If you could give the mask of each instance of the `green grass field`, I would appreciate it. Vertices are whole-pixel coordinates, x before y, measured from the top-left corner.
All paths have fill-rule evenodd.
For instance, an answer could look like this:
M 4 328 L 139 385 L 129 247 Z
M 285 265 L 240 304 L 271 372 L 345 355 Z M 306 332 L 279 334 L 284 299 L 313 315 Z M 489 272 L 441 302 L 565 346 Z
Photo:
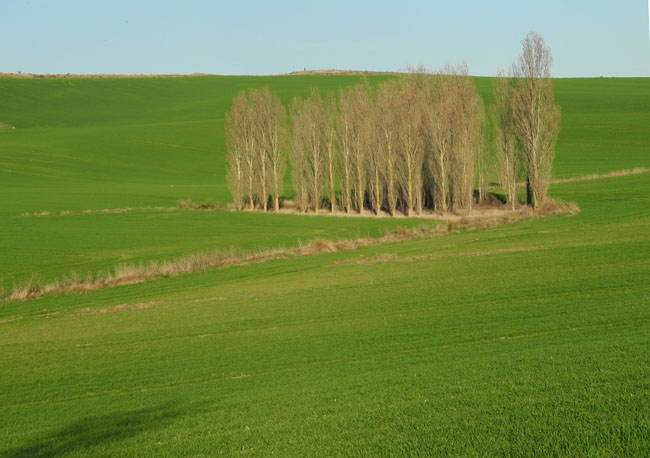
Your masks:
M 97 291 L 0 304 L 0 456 L 331 456 L 649 456 L 650 444 L 650 173 L 551 186 L 552 197 L 580 204 L 581 214 L 532 219 L 504 226 L 349 251 L 209 271 Z M 248 249 L 293 245 L 312 238 L 374 235 L 419 221 L 316 217 L 222 212 L 140 210 L 125 214 L 24 217 L 25 212 L 168 206 L 183 198 L 229 201 L 223 179 L 223 115 L 237 89 L 267 83 L 287 101 L 293 94 L 306 94 L 312 85 L 327 89 L 353 83 L 356 77 L 213 77 L 128 80 L 0 80 L 0 121 L 17 127 L 0 131 L 0 273 L 6 286 L 34 271 L 46 279 L 70 272 L 106 268 L 118 262 L 167 258 L 195 251 L 233 246 Z M 556 80 L 556 94 L 564 114 L 554 176 L 561 178 L 650 166 L 650 79 L 644 79 Z M 477 79 L 479 90 L 489 99 L 489 79 Z

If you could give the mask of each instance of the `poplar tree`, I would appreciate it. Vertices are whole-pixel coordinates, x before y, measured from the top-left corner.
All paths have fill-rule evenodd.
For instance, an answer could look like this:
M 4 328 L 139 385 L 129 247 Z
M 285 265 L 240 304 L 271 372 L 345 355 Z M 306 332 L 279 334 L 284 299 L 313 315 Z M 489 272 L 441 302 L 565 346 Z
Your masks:
M 514 211 L 517 198 L 517 181 L 521 168 L 521 158 L 515 135 L 512 92 L 513 88 L 512 82 L 501 70 L 493 81 L 492 91 L 494 103 L 490 108 L 491 121 L 494 131 L 494 144 L 496 152 L 500 184 L 505 194 L 506 200 Z
M 387 204 L 389 213 L 395 216 L 399 196 L 398 173 L 397 135 L 395 121 L 397 106 L 397 83 L 394 81 L 390 81 L 383 84 L 378 88 L 375 108 L 378 142 L 378 150 L 381 155 L 384 171 L 384 178 Z
M 244 159 L 245 152 L 244 125 L 246 121 L 247 100 L 244 94 L 242 92 L 234 98 L 232 107 L 230 113 L 226 113 L 226 125 L 225 129 L 226 143 L 227 181 L 229 189 L 233 197 L 233 204 L 236 210 L 243 210 L 244 202 L 244 193 L 246 174 Z
M 398 83 L 396 118 L 395 123 L 397 134 L 397 145 L 398 149 L 400 184 L 404 200 L 406 215 L 411 216 L 417 209 L 418 200 L 422 194 L 422 171 L 424 155 L 424 144 L 422 132 L 423 108 L 421 94 L 417 92 L 418 85 L 413 76 L 400 79 Z
M 527 175 L 527 203 L 535 208 L 541 207 L 546 199 L 551 176 L 556 143 L 559 132 L 561 115 L 559 107 L 555 102 L 550 70 L 552 62 L 551 52 L 541 36 L 531 31 L 522 41 L 522 52 L 512 69 L 513 79 L 513 105 L 514 131 L 522 150 Z

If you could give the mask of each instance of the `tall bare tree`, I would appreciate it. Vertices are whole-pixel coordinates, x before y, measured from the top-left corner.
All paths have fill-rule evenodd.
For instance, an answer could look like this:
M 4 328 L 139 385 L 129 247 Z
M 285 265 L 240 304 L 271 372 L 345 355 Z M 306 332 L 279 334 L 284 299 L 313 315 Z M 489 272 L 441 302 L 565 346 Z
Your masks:
M 331 213 L 337 212 L 336 190 L 337 174 L 338 170 L 337 137 L 337 128 L 336 124 L 338 115 L 337 110 L 337 102 L 335 92 L 330 92 L 324 100 L 324 131 L 325 153 L 326 170 L 330 207 Z
M 480 135 L 479 97 L 474 85 L 469 77 L 467 65 L 457 67 L 457 73 L 452 76 L 454 84 L 455 103 L 453 131 L 453 141 L 452 202 L 455 211 L 470 212 L 472 207 L 475 166 L 476 155 L 479 149 Z
M 270 166 L 268 153 L 270 142 L 268 125 L 270 125 L 269 113 L 270 103 L 270 93 L 267 86 L 266 88 L 255 88 L 249 90 L 249 101 L 253 117 L 253 136 L 255 140 L 255 150 L 256 156 L 255 165 L 257 178 L 256 182 L 257 188 L 256 195 L 263 211 L 267 211 L 269 196 L 269 172 Z
M 294 200 L 299 209 L 304 212 L 309 208 L 309 182 L 307 156 L 308 143 L 306 143 L 303 133 L 305 129 L 304 125 L 303 110 L 303 100 L 298 98 L 294 98 L 291 107 L 292 134 L 293 140 L 290 158 L 292 173 L 292 180 L 294 192 Z
M 397 106 L 395 118 L 395 124 L 397 132 L 397 144 L 400 158 L 399 165 L 401 186 L 404 199 L 406 214 L 410 217 L 418 208 L 418 202 L 421 198 L 423 181 L 422 173 L 424 153 L 424 143 L 422 133 L 423 105 L 418 88 L 418 82 L 414 76 L 400 78 L 398 85 Z
M 493 144 L 493 130 L 491 126 L 491 122 L 486 110 L 483 100 L 479 96 L 478 101 L 479 133 L 478 149 L 476 156 L 476 173 L 478 180 L 479 203 L 485 203 L 487 199 L 489 188 L 491 174 L 494 169 L 492 154 Z
M 242 116 L 243 120 L 241 130 L 241 141 L 243 156 L 244 170 L 244 174 L 249 203 L 249 210 L 255 210 L 255 201 L 258 200 L 257 190 L 258 168 L 257 169 L 258 149 L 255 125 L 255 113 L 248 96 L 243 92 L 239 95 L 242 109 Z
M 256 112 L 257 128 L 260 147 L 260 181 L 264 182 L 265 178 L 269 185 L 273 203 L 274 211 L 279 211 L 279 199 L 282 189 L 286 164 L 285 150 L 286 146 L 286 112 L 277 95 L 270 92 L 270 88 L 266 87 L 254 93 L 253 104 Z M 265 185 L 260 193 L 268 194 Z
M 387 156 L 383 150 L 386 141 L 382 138 L 381 117 L 377 103 L 377 94 L 375 91 L 375 98 L 370 100 L 368 112 L 365 118 L 366 121 L 363 126 L 364 143 L 366 149 L 365 153 L 367 173 L 368 203 L 371 210 L 378 214 L 381 210 L 383 205 L 386 188 L 387 162 Z
M 389 81 L 378 87 L 376 102 L 376 119 L 378 142 L 378 150 L 381 155 L 384 169 L 384 178 L 387 204 L 389 213 L 394 216 L 396 212 L 399 195 L 398 180 L 398 170 L 397 135 L 395 121 L 397 106 L 397 83 L 394 81 Z
M 515 134 L 521 146 L 527 174 L 527 202 L 536 208 L 543 204 L 546 198 L 551 175 L 556 143 L 559 132 L 561 114 L 559 107 L 555 102 L 550 70 L 552 62 L 551 50 L 545 43 L 543 37 L 532 31 L 522 41 L 522 52 L 518 60 L 513 66 L 513 113 L 515 121 Z
M 340 166 L 341 170 L 341 183 L 342 205 L 345 209 L 346 213 L 350 213 L 352 209 L 353 169 L 353 150 L 356 108 L 355 105 L 354 88 L 345 88 L 339 91 L 339 113 L 336 119 L 336 126 Z
M 366 180 L 368 169 L 367 163 L 370 137 L 369 126 L 369 118 L 372 108 L 371 90 L 366 80 L 355 86 L 353 90 L 353 99 L 354 105 L 352 131 L 352 166 L 354 178 L 354 193 L 358 212 L 363 213 L 364 204 L 367 181 Z
M 490 108 L 491 121 L 494 131 L 494 144 L 496 151 L 500 185 L 504 191 L 506 199 L 514 211 L 517 198 L 517 181 L 521 168 L 521 161 L 515 136 L 514 113 L 513 115 L 512 81 L 507 78 L 503 71 L 499 72 L 493 82 L 493 87 L 492 91 L 494 103 Z
M 319 212 L 322 200 L 325 169 L 324 159 L 325 153 L 325 113 L 322 98 L 318 90 L 312 89 L 309 97 L 305 100 L 296 104 L 294 121 L 294 140 L 304 156 L 306 167 L 306 174 L 308 182 L 307 188 L 311 205 L 317 215 Z
M 426 114 L 424 121 L 425 137 L 427 141 L 427 165 L 432 178 L 434 187 L 431 193 L 434 199 L 434 205 L 437 210 L 445 213 L 449 210 L 450 200 L 449 190 L 450 184 L 450 166 L 452 151 L 452 135 L 454 108 L 452 80 L 445 74 L 441 73 L 431 79 L 426 91 Z
M 233 197 L 233 203 L 236 210 L 241 210 L 244 205 L 246 171 L 244 162 L 245 151 L 246 145 L 244 136 L 247 111 L 247 100 L 243 92 L 234 97 L 231 112 L 226 114 L 226 125 L 225 129 L 227 153 L 226 152 L 227 170 L 227 180 L 229 188 Z

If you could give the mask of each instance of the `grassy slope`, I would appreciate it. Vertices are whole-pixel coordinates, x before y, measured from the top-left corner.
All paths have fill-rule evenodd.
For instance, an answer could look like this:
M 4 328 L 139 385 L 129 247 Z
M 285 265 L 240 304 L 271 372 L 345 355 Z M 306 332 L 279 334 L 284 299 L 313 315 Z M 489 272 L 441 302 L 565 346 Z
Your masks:
M 650 435 L 649 276 L 649 175 L 553 186 L 554 196 L 579 202 L 583 212 L 575 217 L 552 217 L 489 230 L 343 253 L 227 269 L 84 294 L 0 306 L 0 425 L 0 453 L 16 456 L 51 456 L 61 454 L 159 455 L 237 453 L 295 455 L 483 454 L 522 455 L 647 455 Z M 3 235 L 8 248 L 49 245 L 33 239 L 56 230 L 67 252 L 78 238 L 90 253 L 96 240 L 108 250 L 132 250 L 134 259 L 186 250 L 209 243 L 240 243 L 252 236 L 230 219 L 217 237 L 210 223 L 219 224 L 220 212 L 83 216 L 79 225 L 52 217 L 19 220 L 16 215 L 29 211 L 173 204 L 180 197 L 225 199 L 219 176 L 220 130 L 210 130 L 221 122 L 212 110 L 231 97 L 233 88 L 264 80 L 287 94 L 305 92 L 312 82 L 332 86 L 353 81 L 328 77 L 256 79 L 223 78 L 220 90 L 211 78 L 138 82 L 85 81 L 76 105 L 67 94 L 60 114 L 53 103 L 36 103 L 58 92 L 40 84 L 62 84 L 66 81 L 0 81 L 0 90 L 17 98 L 0 108 L 0 120 L 20 128 L 0 134 Z M 650 135 L 646 120 L 650 86 L 647 80 L 562 80 L 555 83 L 565 117 L 555 174 L 567 176 L 650 165 L 646 147 Z M 302 219 L 277 230 L 273 215 L 239 215 L 276 234 L 271 243 L 288 243 L 319 229 Z M 56 270 L 49 253 L 38 260 L 37 249 L 24 259 L 14 250 L 17 265 Z M 155 230 L 148 246 L 141 245 L 142 221 L 153 217 Z M 176 228 L 188 226 L 191 236 L 179 239 Z M 171 98 L 180 86 L 186 96 Z M 157 94 L 169 97 L 155 107 Z
M 292 217 L 278 219 L 272 215 L 256 216 L 218 212 L 159 212 L 147 211 L 123 215 L 92 215 L 38 218 L 22 218 L 21 213 L 32 212 L 175 205 L 178 199 L 215 199 L 226 203 L 229 199 L 224 180 L 224 151 L 223 118 L 235 93 L 247 86 L 269 84 L 288 102 L 290 96 L 307 94 L 313 83 L 326 90 L 352 83 L 358 78 L 282 78 L 213 77 L 197 78 L 86 80 L 0 80 L 0 120 L 17 128 L 0 132 L 0 230 L 3 234 L 0 247 L 4 255 L 0 261 L 0 285 L 9 288 L 13 282 L 26 279 L 33 271 L 46 280 L 68 274 L 74 269 L 80 274 L 109 268 L 120 262 L 135 262 L 172 257 L 200 250 L 286 246 L 317 237 L 342 238 L 381 234 L 398 226 L 411 226 L 418 222 L 347 219 L 337 221 Z
M 74 268 L 81 274 L 112 266 L 119 261 L 138 261 L 184 254 L 199 249 L 226 248 L 243 240 L 256 240 L 246 226 L 250 218 L 230 214 L 172 215 L 147 212 L 136 215 L 92 216 L 25 220 L 16 217 L 25 212 L 32 212 L 174 205 L 179 198 L 230 200 L 224 181 L 224 155 L 223 118 L 236 91 L 251 86 L 269 85 L 287 103 L 293 95 L 305 95 L 315 85 L 327 91 L 359 80 L 354 76 L 300 76 L 292 77 L 219 77 L 99 80 L 0 80 L 0 121 L 17 127 L 0 131 L 0 231 L 5 235 L 0 243 L 4 255 L 0 263 L 0 283 L 6 287 L 36 271 L 44 279 L 62 275 Z M 646 139 L 650 134 L 644 113 L 650 103 L 648 79 L 595 79 L 587 80 L 558 80 L 555 84 L 564 115 L 555 175 L 563 177 L 650 165 Z M 269 231 L 261 246 L 296 243 L 296 238 L 322 236 L 322 230 L 296 219 L 292 231 Z M 340 235 L 373 234 L 394 227 L 394 223 L 347 221 L 339 223 Z M 489 99 L 490 79 L 476 79 L 479 90 Z M 374 83 L 387 77 L 372 77 Z M 178 227 L 192 228 L 187 234 Z
M 289 215 L 239 213 L 223 211 L 144 211 L 130 214 L 108 214 L 35 217 L 8 217 L 4 241 L 0 243 L 0 249 L 4 254 L 0 261 L 0 272 L 7 287 L 15 280 L 19 283 L 34 272 L 38 272 L 38 279 L 49 280 L 63 277 L 74 271 L 81 275 L 109 270 L 120 264 L 130 264 L 178 257 L 185 254 L 215 250 L 245 252 L 274 248 L 291 247 L 318 238 L 336 240 L 370 236 L 377 237 L 401 227 L 412 227 L 422 224 L 436 224 L 430 221 L 406 219 L 342 218 Z
M 88 208 L 168 205 L 181 198 L 229 200 L 224 180 L 224 115 L 237 91 L 249 86 L 269 85 L 286 103 L 293 95 L 305 95 L 313 85 L 329 90 L 358 81 L 354 76 L 306 76 L 302 77 L 207 77 L 196 78 L 89 80 L 0 80 L 0 121 L 18 128 L 0 131 L 0 175 L 3 185 L 1 215 L 38 211 L 82 210 Z M 650 165 L 645 142 L 650 132 L 646 114 L 650 99 L 648 79 L 570 79 L 555 81 L 558 102 L 563 106 L 563 121 L 556 165 L 556 177 L 566 177 Z M 476 79 L 479 90 L 489 99 L 490 79 Z M 376 77 L 371 80 L 377 83 L 386 77 Z
M 120 455 L 235 454 L 242 451 L 267 457 L 272 451 L 283 456 L 330 455 L 458 454 L 626 456 L 650 454 L 650 336 L 647 331 L 650 321 L 650 220 L 649 175 L 642 175 L 557 186 L 552 190 L 556 197 L 578 200 L 584 212 L 574 217 L 550 217 L 493 229 L 336 254 L 227 269 L 81 295 L 49 298 L 1 308 L 2 331 L 1 418 L 5 430 L 0 443 L 13 456 L 48 456 L 62 452 Z

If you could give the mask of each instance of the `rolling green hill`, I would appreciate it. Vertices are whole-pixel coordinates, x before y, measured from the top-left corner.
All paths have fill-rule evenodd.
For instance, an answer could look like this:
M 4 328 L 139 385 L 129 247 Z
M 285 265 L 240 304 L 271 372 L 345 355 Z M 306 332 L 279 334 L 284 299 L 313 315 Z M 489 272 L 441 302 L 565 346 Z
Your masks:
M 648 456 L 650 445 L 650 173 L 550 186 L 552 197 L 580 204 L 581 214 L 530 219 L 513 224 L 355 250 L 214 270 L 97 291 L 0 304 L 0 456 L 300 456 Z M 306 94 L 313 84 L 325 89 L 353 83 L 357 77 L 332 76 L 220 77 L 121 80 L 0 80 L 0 121 L 17 127 L 0 131 L 0 274 L 6 284 L 35 270 L 47 279 L 70 270 L 99 269 L 120 262 L 164 258 L 198 250 L 232 246 L 248 248 L 292 245 L 311 238 L 371 235 L 418 221 L 270 215 L 216 211 L 160 211 L 144 207 L 173 206 L 179 198 L 228 200 L 223 181 L 223 115 L 237 89 L 266 83 L 286 101 L 294 94 Z M 556 94 L 564 112 L 555 175 L 559 178 L 650 166 L 650 79 L 644 79 L 556 80 Z M 125 214 L 19 216 L 24 213 L 126 207 L 141 209 Z M 480 91 L 489 99 L 489 79 L 476 79 Z
M 336 231 L 315 228 L 306 220 L 296 219 L 295 230 L 265 231 L 263 238 L 250 233 L 259 232 L 253 223 L 247 231 L 250 218 L 244 215 L 183 212 L 173 214 L 142 210 L 132 215 L 88 215 L 81 217 L 20 218 L 20 214 L 29 213 L 174 206 L 179 199 L 216 200 L 226 204 L 230 199 L 225 183 L 224 117 L 235 94 L 246 87 L 269 85 L 286 104 L 294 96 L 305 96 L 313 85 L 327 91 L 359 81 L 360 76 L 316 76 L 148 78 L 138 79 L 0 79 L 0 121 L 16 128 L 0 130 L 0 229 L 4 235 L 0 248 L 5 254 L 0 262 L 0 284 L 7 288 L 34 272 L 46 280 L 77 270 L 80 275 L 114 266 L 118 262 L 137 262 L 180 255 L 203 249 L 226 248 L 236 245 L 265 248 L 292 244 L 330 232 L 336 236 L 374 235 L 397 226 L 391 221 L 340 221 Z M 650 104 L 650 86 L 647 79 L 580 79 L 556 81 L 557 97 L 564 111 L 555 175 L 559 177 L 575 176 L 650 165 L 647 143 L 650 134 L 647 108 Z M 489 102 L 491 81 L 486 78 L 476 78 L 477 87 Z M 390 76 L 371 76 L 370 82 L 382 81 Z M 262 225 L 269 226 L 262 221 L 276 221 L 271 217 L 260 216 Z M 287 176 L 286 193 L 292 194 Z

